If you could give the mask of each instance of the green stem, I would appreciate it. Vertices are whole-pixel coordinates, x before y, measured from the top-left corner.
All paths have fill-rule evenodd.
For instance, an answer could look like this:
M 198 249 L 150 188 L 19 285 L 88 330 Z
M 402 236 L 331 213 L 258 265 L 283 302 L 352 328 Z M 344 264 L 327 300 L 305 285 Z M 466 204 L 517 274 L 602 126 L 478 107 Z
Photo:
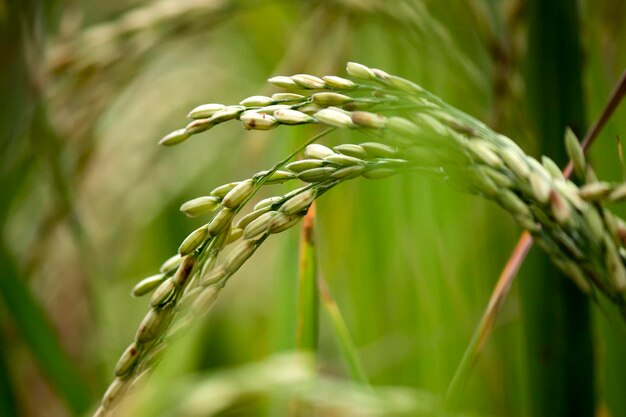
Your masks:
M 298 304 L 296 345 L 298 350 L 313 352 L 317 352 L 319 323 L 318 314 L 319 296 L 317 282 L 317 269 L 316 254 L 314 238 L 315 207 L 313 204 L 304 218 L 301 231 L 299 261 L 298 290 Z
M 533 274 L 529 274 L 521 284 L 521 294 L 528 353 L 527 363 L 530 392 L 532 399 L 532 416 L 593 416 L 595 407 L 593 359 L 589 299 L 555 268 L 547 256 L 542 255 Z M 528 0 L 528 70 L 526 79 L 528 100 L 531 115 L 536 124 L 538 139 L 542 146 L 541 151 L 563 166 L 567 160 L 562 141 L 564 130 L 569 125 L 578 135 L 585 127 L 582 82 L 582 64 L 579 34 L 577 2 L 573 0 L 555 0 L 547 2 L 540 0 Z
M 495 321 L 513 283 L 513 279 L 517 274 L 522 263 L 532 244 L 532 239 L 526 231 L 522 236 L 511 257 L 504 268 L 495 286 L 486 309 L 477 328 L 476 328 L 451 381 L 444 396 L 443 409 L 448 410 L 452 408 L 462 392 L 476 362 L 489 337 L 494 325 Z
M 8 346 L 9 340 L 0 331 L 0 398 L 3 398 L 3 401 L 0 401 L 0 417 L 12 417 L 18 415 L 18 409 L 16 401 L 16 396 L 12 384 L 9 366 L 8 365 L 8 358 L 6 346 Z
M 298 287 L 297 291 L 298 295 L 297 316 L 296 347 L 298 351 L 306 352 L 316 356 L 318 349 L 319 319 L 319 294 L 317 282 L 317 264 L 315 242 L 315 204 L 313 203 L 310 208 L 302 223 L 299 246 Z M 300 400 L 294 399 L 290 405 L 288 416 L 296 416 L 303 415 L 305 408 Z

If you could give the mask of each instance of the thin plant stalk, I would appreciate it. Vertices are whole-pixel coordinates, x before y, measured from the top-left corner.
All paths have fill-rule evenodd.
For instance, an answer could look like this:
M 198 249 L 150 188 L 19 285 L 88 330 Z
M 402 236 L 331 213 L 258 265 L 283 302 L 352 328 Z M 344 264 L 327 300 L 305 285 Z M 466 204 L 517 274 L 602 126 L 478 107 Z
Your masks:
M 444 409 L 449 409 L 453 407 L 470 376 L 472 370 L 490 335 L 499 312 L 508 294 L 513 283 L 513 279 L 517 274 L 521 265 L 522 260 L 526 256 L 532 245 L 532 236 L 526 231 L 522 235 L 511 257 L 503 269 L 490 298 L 488 305 L 482 317 L 478 326 L 474 332 L 470 341 L 464 352 L 463 356 L 445 393 L 443 405 Z
M 302 220 L 299 243 L 298 283 L 297 292 L 298 305 L 297 310 L 296 350 L 313 355 L 311 356 L 315 362 L 318 350 L 319 318 L 319 296 L 317 280 L 317 261 L 315 241 L 315 203 L 313 203 Z M 301 400 L 295 399 L 290 403 L 289 416 L 300 416 L 304 411 L 304 406 Z
M 315 241 L 315 204 L 313 204 L 304 218 L 301 230 L 299 252 L 298 295 L 297 328 L 296 339 L 296 349 L 315 353 L 318 349 L 319 319 L 319 295 L 317 281 L 317 265 Z

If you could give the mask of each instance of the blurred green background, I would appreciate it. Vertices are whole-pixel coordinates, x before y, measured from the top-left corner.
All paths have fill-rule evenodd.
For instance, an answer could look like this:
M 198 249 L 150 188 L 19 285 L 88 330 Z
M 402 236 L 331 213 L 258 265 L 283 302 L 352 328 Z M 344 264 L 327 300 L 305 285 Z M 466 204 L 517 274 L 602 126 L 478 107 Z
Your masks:
M 72 1 L 0 0 L 0 223 L 2 230 L 0 253 L 0 416 L 86 416 L 110 381 L 116 360 L 130 341 L 147 308 L 146 300 L 130 298 L 129 292 L 140 278 L 154 273 L 190 231 L 202 224 L 178 212 L 181 203 L 226 182 L 244 179 L 278 161 L 315 132 L 306 126 L 265 132 L 245 132 L 233 123 L 220 126 L 176 148 L 164 149 L 155 144 L 165 133 L 184 125 L 188 110 L 206 102 L 235 103 L 248 96 L 273 92 L 265 81 L 269 76 L 303 73 L 344 75 L 345 61 L 356 61 L 409 78 L 520 143 L 527 152 L 537 157 L 542 149 L 527 84 L 529 40 L 529 5 L 543 2 L 515 0 L 374 0 L 262 1 L 248 0 Z M 337 346 L 337 335 L 321 308 L 318 372 L 329 380 L 328 393 L 308 396 L 305 415 L 381 415 L 367 401 L 386 390 L 389 405 L 410 397 L 425 407 L 444 394 L 520 232 L 511 219 L 494 204 L 453 189 L 444 182 L 411 174 L 379 181 L 354 180 L 327 194 L 317 202 L 317 252 L 320 275 L 326 280 L 344 318 L 373 392 L 354 382 Z M 140 396 L 133 415 L 178 415 L 175 406 L 203 381 L 213 384 L 217 416 L 294 415 L 290 383 L 268 382 L 297 365 L 271 362 L 278 353 L 293 351 L 296 345 L 298 234 L 295 230 L 270 239 L 230 282 L 208 319 L 174 346 Z M 558 382 L 533 378 L 537 364 L 527 358 L 527 345 L 545 323 L 526 320 L 516 284 L 454 410 L 462 415 L 497 416 L 538 416 L 535 392 Z M 621 0 L 557 1 L 578 8 L 582 49 L 583 98 L 588 125 L 597 117 L 626 63 L 626 4 Z M 610 306 L 591 305 L 593 355 L 566 364 L 575 367 L 593 362 L 592 398 L 596 416 L 626 416 L 626 327 Z M 615 139 L 626 132 L 626 106 L 612 118 L 591 151 L 591 160 L 602 178 L 620 181 L 623 177 Z M 538 275 L 534 249 L 517 281 Z M 328 145 L 361 140 L 348 133 L 335 133 L 321 141 Z M 261 388 L 246 392 L 236 378 L 257 380 Z M 248 367 L 259 360 L 268 362 L 268 371 Z M 196 408 L 197 415 L 214 415 L 212 410 Z M 334 394 L 340 406 L 324 405 Z M 224 395 L 225 383 L 235 395 Z M 275 185 L 277 193 L 290 187 Z

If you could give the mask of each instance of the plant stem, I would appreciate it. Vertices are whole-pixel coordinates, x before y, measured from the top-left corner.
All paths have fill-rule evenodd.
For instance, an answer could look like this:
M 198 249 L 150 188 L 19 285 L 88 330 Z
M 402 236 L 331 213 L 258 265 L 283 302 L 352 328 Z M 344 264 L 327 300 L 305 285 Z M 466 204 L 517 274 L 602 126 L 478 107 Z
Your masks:
M 299 263 L 298 286 L 298 309 L 296 343 L 297 349 L 316 353 L 317 350 L 319 325 L 318 314 L 319 296 L 317 282 L 317 272 L 316 251 L 314 239 L 315 227 L 315 205 L 313 204 L 304 218 L 301 230 L 300 241 Z
M 317 282 L 317 265 L 315 241 L 315 203 L 313 203 L 302 221 L 299 244 L 298 286 L 297 293 L 298 300 L 297 313 L 296 347 L 298 351 L 306 352 L 312 354 L 315 360 L 318 349 L 319 317 L 319 294 Z M 289 416 L 299 416 L 305 414 L 305 407 L 299 399 L 295 399 L 290 403 Z
M 532 236 L 526 231 L 522 235 L 511 257 L 502 271 L 490 298 L 488 305 L 477 328 L 476 328 L 451 381 L 446 391 L 443 403 L 444 410 L 448 410 L 453 407 L 467 381 L 476 362 L 490 335 L 499 311 L 504 302 L 513 282 L 512 278 L 516 276 L 523 260 L 530 249 L 532 245 Z
M 542 255 L 533 274 L 529 274 L 520 286 L 527 345 L 527 361 L 529 385 L 532 398 L 532 416 L 593 416 L 595 405 L 593 358 L 589 301 L 553 264 L 546 255 Z M 562 144 L 563 133 L 568 126 L 578 133 L 584 129 L 584 108 L 582 84 L 582 65 L 577 12 L 577 2 L 573 0 L 557 0 L 549 2 L 530 0 L 528 4 L 528 70 L 526 79 L 528 102 L 531 116 L 536 124 L 538 139 L 542 146 L 542 152 L 562 166 L 567 160 Z

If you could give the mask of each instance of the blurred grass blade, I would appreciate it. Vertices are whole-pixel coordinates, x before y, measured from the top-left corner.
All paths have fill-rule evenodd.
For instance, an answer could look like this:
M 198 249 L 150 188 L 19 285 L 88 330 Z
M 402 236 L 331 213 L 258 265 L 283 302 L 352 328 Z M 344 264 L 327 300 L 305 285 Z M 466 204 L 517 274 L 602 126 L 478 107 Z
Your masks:
M 300 238 L 299 269 L 298 284 L 298 304 L 296 345 L 298 349 L 313 352 L 317 351 L 319 324 L 318 313 L 319 296 L 317 282 L 317 270 L 316 253 L 314 237 L 315 229 L 315 205 L 313 204 L 304 218 Z
M 3 336 L 4 336 L 0 331 L 0 400 L 0 417 L 13 417 L 18 415 L 16 406 L 14 393 L 11 384 L 11 380 L 8 367 L 7 366 L 7 355 L 4 347 L 7 343 Z
M 338 347 L 352 379 L 363 384 L 370 384 L 358 356 L 354 343 L 336 302 L 332 296 L 326 283 L 321 276 L 319 282 L 320 299 L 330 319 L 337 342 Z
M 260 415 L 249 408 L 243 409 L 240 404 L 242 398 L 259 397 L 270 395 L 295 396 L 303 404 L 307 406 L 299 416 L 431 416 L 435 415 L 436 398 L 428 392 L 407 388 L 378 386 L 373 388 L 347 380 L 317 375 L 310 356 L 303 353 L 288 352 L 269 357 L 260 362 L 250 363 L 172 381 L 168 390 L 163 394 L 168 400 L 162 402 L 161 411 L 150 415 L 198 417 L 234 415 Z M 138 414 L 127 413 L 134 416 Z
M 298 283 L 297 327 L 296 334 L 296 347 L 298 351 L 308 352 L 312 355 L 313 367 L 315 367 L 316 356 L 318 348 L 319 318 L 319 295 L 317 283 L 317 264 L 315 242 L 315 202 L 310 207 L 307 214 L 303 219 L 300 235 L 299 248 Z M 289 416 L 295 416 L 303 415 L 305 407 L 300 399 L 294 398 L 289 409 Z
M 33 356 L 39 366 L 48 379 L 52 388 L 56 391 L 65 402 L 73 415 L 79 415 L 85 412 L 92 402 L 87 386 L 60 345 L 54 331 L 46 319 L 44 313 L 20 278 L 14 263 L 3 246 L 0 246 L 0 268 L 5 272 L 0 282 L 0 294 L 15 326 L 21 333 Z

